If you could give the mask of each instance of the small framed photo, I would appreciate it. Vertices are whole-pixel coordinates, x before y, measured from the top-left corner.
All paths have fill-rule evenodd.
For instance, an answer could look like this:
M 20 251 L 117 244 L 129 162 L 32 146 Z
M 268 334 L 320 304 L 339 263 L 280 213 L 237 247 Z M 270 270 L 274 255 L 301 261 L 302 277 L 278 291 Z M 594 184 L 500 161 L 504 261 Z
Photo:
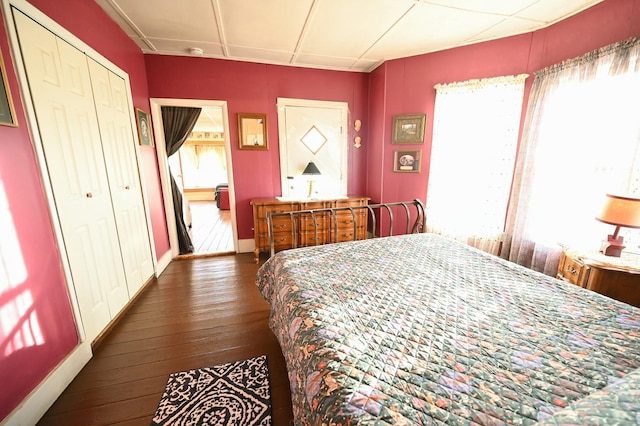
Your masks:
M 398 150 L 394 152 L 394 172 L 419 173 L 421 165 L 421 150 Z
M 392 143 L 397 144 L 422 144 L 424 141 L 425 132 L 426 114 L 413 114 L 409 115 L 395 115 L 393 118 L 393 136 Z
M 4 61 L 0 52 L 0 102 L 0 125 L 15 127 L 17 127 L 16 117 L 8 83 Z
M 240 149 L 247 150 L 268 150 L 267 125 L 267 118 L 266 114 L 248 113 L 238 113 L 239 147 Z
M 136 108 L 136 116 L 138 128 L 138 132 L 140 141 L 140 145 L 149 146 L 153 146 L 153 139 L 150 120 L 149 115 L 144 111 L 140 109 Z

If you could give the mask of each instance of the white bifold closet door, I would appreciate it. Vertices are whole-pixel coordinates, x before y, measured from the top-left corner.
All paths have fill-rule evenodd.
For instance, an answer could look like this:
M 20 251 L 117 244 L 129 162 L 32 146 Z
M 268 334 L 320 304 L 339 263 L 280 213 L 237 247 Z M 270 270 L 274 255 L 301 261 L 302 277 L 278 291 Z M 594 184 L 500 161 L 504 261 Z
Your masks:
M 86 337 L 89 341 L 95 339 L 153 273 L 150 244 L 144 213 L 132 131 L 128 111 L 124 81 L 90 59 L 83 53 L 15 9 L 14 14 L 21 50 L 38 125 L 39 132 L 71 274 Z
M 134 134 L 131 123 L 130 112 L 128 105 L 125 81 L 92 59 L 89 59 L 89 68 L 105 160 L 118 233 L 121 243 L 122 257 L 129 291 L 132 297 L 153 273 L 153 265 L 148 231 L 142 199 L 142 189 L 136 161 Z

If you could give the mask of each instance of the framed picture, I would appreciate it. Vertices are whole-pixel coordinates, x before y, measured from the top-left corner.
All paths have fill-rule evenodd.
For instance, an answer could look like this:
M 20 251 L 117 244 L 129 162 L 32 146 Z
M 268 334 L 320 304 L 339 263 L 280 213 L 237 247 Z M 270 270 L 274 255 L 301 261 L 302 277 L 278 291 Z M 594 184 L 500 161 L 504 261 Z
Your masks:
M 3 59 L 0 51 L 0 72 L 1 76 L 0 93 L 0 125 L 17 127 L 17 123 L 13 103 L 11 96 L 7 77 Z
M 393 171 L 396 172 L 419 173 L 421 165 L 421 150 L 398 150 L 394 152 L 394 167 Z
M 140 140 L 140 145 L 153 146 L 153 138 L 151 129 L 151 125 L 150 121 L 149 116 L 146 112 L 140 109 L 136 108 L 136 116 L 138 128 L 138 132 Z
M 397 115 L 393 117 L 393 136 L 392 143 L 397 144 L 422 144 L 424 141 L 425 130 L 426 114 L 413 114 L 409 115 Z
M 267 118 L 266 114 L 248 113 L 238 113 L 239 144 L 239 148 L 246 150 L 268 150 L 267 125 Z

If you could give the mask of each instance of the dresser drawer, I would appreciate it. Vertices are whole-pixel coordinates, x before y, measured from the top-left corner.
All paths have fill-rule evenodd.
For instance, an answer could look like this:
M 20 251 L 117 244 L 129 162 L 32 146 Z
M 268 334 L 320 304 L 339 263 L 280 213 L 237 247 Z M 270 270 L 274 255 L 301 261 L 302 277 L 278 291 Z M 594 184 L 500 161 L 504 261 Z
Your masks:
M 293 227 L 292 220 L 291 216 L 277 216 L 272 218 L 272 228 L 274 233 L 291 232 Z M 259 233 L 268 234 L 268 223 L 266 219 L 258 221 L 258 229 Z
M 297 224 L 299 231 L 309 231 L 313 232 L 315 230 L 322 231 L 327 228 L 327 220 L 330 214 L 326 213 L 314 214 L 315 218 L 310 215 L 301 215 Z
M 354 235 L 354 231 L 353 227 L 345 229 L 338 229 L 337 236 L 337 242 L 344 242 L 357 240 L 364 239 L 366 234 L 364 228 L 357 228 Z M 332 240 L 334 237 L 334 233 L 331 236 Z
M 587 282 L 590 270 L 589 266 L 586 265 L 580 261 L 567 256 L 563 252 L 558 269 L 557 278 L 561 279 L 581 287 L 586 287 Z
M 287 233 L 274 233 L 273 237 L 274 239 L 274 246 L 277 251 L 281 250 L 285 248 L 291 248 L 293 245 L 291 232 Z M 269 247 L 269 238 L 268 234 L 261 234 L 260 239 L 265 242 L 266 247 Z
M 308 232 L 304 232 L 300 233 L 300 238 L 298 246 L 300 247 L 313 246 L 325 244 L 328 242 L 326 229 L 322 231 L 318 230 L 316 239 L 316 233 L 312 231 Z
M 255 207 L 256 213 L 258 218 L 262 219 L 266 219 L 268 213 L 273 212 L 278 213 L 289 212 L 298 210 L 297 205 L 287 204 L 267 204 L 261 205 Z
M 366 222 L 366 211 L 362 210 L 356 210 L 353 215 L 350 211 L 336 213 L 336 221 L 338 229 L 353 229 L 355 221 L 357 227 L 362 227 Z M 332 225 L 333 225 L 333 220 L 331 221 Z
M 340 208 L 345 207 L 350 207 L 363 206 L 368 204 L 368 198 L 356 198 L 352 199 L 345 199 L 336 201 L 335 206 Z

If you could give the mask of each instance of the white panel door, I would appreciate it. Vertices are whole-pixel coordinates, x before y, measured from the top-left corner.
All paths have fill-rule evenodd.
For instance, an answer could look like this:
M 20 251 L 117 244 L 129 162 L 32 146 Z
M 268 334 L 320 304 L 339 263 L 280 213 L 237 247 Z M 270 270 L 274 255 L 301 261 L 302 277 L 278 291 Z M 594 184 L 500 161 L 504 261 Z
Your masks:
M 152 255 L 142 196 L 141 184 L 136 160 L 134 135 L 131 123 L 131 113 L 128 105 L 125 81 L 92 59 L 88 59 L 89 67 L 102 143 L 116 222 L 129 293 L 132 297 L 153 274 Z
M 87 338 L 92 341 L 129 300 L 115 224 L 97 122 L 87 61 L 84 54 L 17 11 L 15 15 L 19 39 L 38 123 L 39 130 L 73 281 Z
M 283 186 L 283 195 L 295 198 L 305 198 L 308 194 L 308 180 L 313 178 L 314 197 L 323 198 L 347 195 L 347 143 L 346 136 L 347 104 L 333 102 L 327 105 L 316 106 L 318 101 L 294 100 L 298 103 L 307 103 L 307 105 L 282 105 L 279 100 L 279 129 L 281 149 L 281 167 Z M 313 161 L 321 173 L 320 176 L 307 177 L 301 175 L 307 164 Z

